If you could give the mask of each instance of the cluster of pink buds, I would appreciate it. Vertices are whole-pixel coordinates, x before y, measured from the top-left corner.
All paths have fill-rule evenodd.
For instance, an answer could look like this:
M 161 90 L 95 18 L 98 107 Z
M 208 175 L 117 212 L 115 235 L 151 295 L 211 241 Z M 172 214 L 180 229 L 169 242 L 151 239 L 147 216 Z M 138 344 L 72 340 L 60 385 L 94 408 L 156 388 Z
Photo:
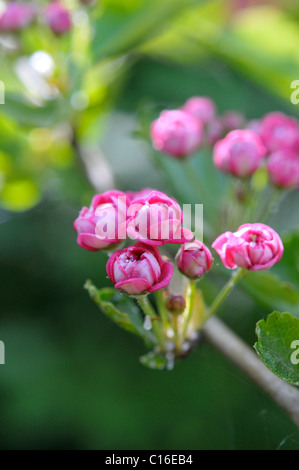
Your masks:
M 194 282 L 200 279 L 212 268 L 213 258 L 209 249 L 201 242 L 193 239 L 193 233 L 182 226 L 183 222 L 183 213 L 177 202 L 162 192 L 146 188 L 138 192 L 123 192 L 115 190 L 95 195 L 89 208 L 83 207 L 74 223 L 78 244 L 85 249 L 91 251 L 106 250 L 113 253 L 107 262 L 107 275 L 117 289 L 129 295 L 140 296 L 165 288 L 169 285 L 173 272 L 173 263 L 161 256 L 159 248 L 169 243 L 181 244 L 175 259 L 178 270 L 185 276 Z M 283 245 L 277 233 L 268 226 L 259 223 L 242 225 L 235 233 L 227 232 L 219 236 L 212 246 L 220 256 L 223 263 L 229 270 L 238 267 L 254 271 L 268 269 L 280 260 L 283 252 Z M 127 239 L 134 240 L 135 244 L 119 249 L 120 244 L 125 243 Z
M 61 35 L 69 31 L 72 27 L 72 20 L 70 10 L 65 5 L 63 1 L 58 0 L 54 0 L 50 2 L 43 8 L 37 5 L 33 2 L 28 3 L 19 1 L 9 1 L 0 15 L 0 32 L 16 32 L 24 29 L 31 25 L 35 19 L 39 17 L 41 21 L 47 24 L 56 35 Z M 89 0 L 80 0 L 81 4 L 88 4 L 92 2 Z
M 93 251 L 106 250 L 113 253 L 110 257 L 107 264 L 107 273 L 116 288 L 129 295 L 140 296 L 167 287 L 170 282 L 173 272 L 173 266 L 169 261 L 162 258 L 159 252 L 159 248 L 168 243 L 181 245 L 177 258 L 177 266 L 182 273 L 192 279 L 200 279 L 212 266 L 212 257 L 210 252 L 204 244 L 196 240 L 190 243 L 194 236 L 190 230 L 183 227 L 183 213 L 179 205 L 176 201 L 160 191 L 146 188 L 138 192 L 122 192 L 113 190 L 93 196 L 90 207 L 83 207 L 74 223 L 74 227 L 77 232 L 77 243 L 86 250 Z M 122 249 L 117 249 L 121 243 L 125 243 L 129 239 L 137 242 Z
M 261 120 L 255 120 L 250 122 L 247 129 L 234 130 L 226 135 L 223 139 L 216 142 L 213 155 L 215 166 L 222 171 L 227 172 L 237 177 L 242 178 L 250 176 L 259 168 L 263 165 L 266 167 L 269 177 L 270 182 L 275 186 L 283 188 L 299 187 L 299 124 L 296 119 L 279 112 L 267 113 Z
M 185 158 L 201 148 L 205 144 L 212 145 L 227 134 L 229 131 L 245 127 L 245 119 L 243 114 L 237 111 L 227 111 L 221 115 L 219 115 L 215 102 L 210 98 L 206 96 L 193 96 L 186 101 L 180 109 L 168 110 L 162 111 L 159 117 L 153 121 L 151 128 L 151 136 L 153 147 L 157 150 L 177 158 Z
M 274 112 L 265 115 L 260 121 L 259 126 L 259 133 L 264 143 L 268 150 L 267 167 L 270 180 L 275 186 L 283 188 L 299 187 L 299 122 L 294 118 L 279 112 Z
M 170 110 L 164 110 L 151 126 L 151 136 L 153 147 L 157 150 L 179 159 L 185 159 L 204 145 L 213 146 L 213 160 L 217 169 L 230 174 L 238 178 L 249 178 L 263 165 L 267 170 L 270 182 L 275 186 L 283 188 L 299 187 L 299 124 L 297 120 L 280 112 L 269 113 L 261 118 L 246 122 L 244 115 L 240 112 L 231 110 L 219 115 L 215 102 L 207 96 L 193 96 L 186 101 L 180 109 Z

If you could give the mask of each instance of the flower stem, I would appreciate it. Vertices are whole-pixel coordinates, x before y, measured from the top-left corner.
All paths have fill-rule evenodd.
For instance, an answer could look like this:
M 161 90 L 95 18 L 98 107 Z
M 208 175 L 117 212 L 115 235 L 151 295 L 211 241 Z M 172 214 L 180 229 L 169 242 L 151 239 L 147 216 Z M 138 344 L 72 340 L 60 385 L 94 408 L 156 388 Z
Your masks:
M 146 316 L 150 317 L 150 318 L 152 322 L 152 328 L 155 335 L 157 339 L 158 343 L 162 350 L 163 349 L 164 349 L 165 338 L 161 321 L 157 315 L 156 311 L 154 309 L 149 301 L 147 296 L 143 296 L 138 298 L 138 302 L 142 310 Z
M 202 184 L 196 171 L 192 166 L 189 158 L 187 156 L 187 158 L 181 161 L 181 166 L 183 169 L 184 173 L 190 184 L 195 193 L 195 194 L 199 201 L 202 201 L 205 197 L 206 190 L 205 189 Z
M 196 289 L 196 284 L 195 282 L 190 280 L 186 297 L 188 310 L 182 333 L 182 337 L 184 337 L 186 333 L 192 314 L 194 304 L 194 300 Z
M 235 270 L 230 279 L 219 293 L 207 311 L 204 321 L 205 322 L 216 312 L 222 303 L 230 293 L 233 289 L 239 280 L 244 274 L 244 269 L 240 268 L 236 269 L 238 270 Z
M 266 221 L 269 217 L 275 210 L 277 208 L 281 201 L 282 194 L 283 192 L 281 188 L 273 188 L 269 199 L 267 203 L 265 208 L 263 210 L 257 217 L 258 220 L 262 222 Z
M 160 290 L 159 290 L 155 292 L 156 302 L 157 302 L 157 306 L 163 325 L 166 331 L 171 325 L 169 319 L 168 314 L 163 297 L 162 291 Z

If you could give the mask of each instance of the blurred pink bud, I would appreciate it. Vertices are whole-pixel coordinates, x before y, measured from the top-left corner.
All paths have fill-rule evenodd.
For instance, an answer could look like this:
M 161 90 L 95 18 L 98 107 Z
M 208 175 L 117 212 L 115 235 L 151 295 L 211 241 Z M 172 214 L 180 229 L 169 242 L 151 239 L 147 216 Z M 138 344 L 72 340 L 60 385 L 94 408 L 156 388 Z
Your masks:
M 157 248 L 139 242 L 134 245 L 124 249 L 116 251 L 109 259 L 106 267 L 108 276 L 115 286 L 115 288 L 129 295 L 143 295 L 163 288 L 169 285 L 173 272 L 173 267 L 171 263 L 163 261 Z
M 183 245 L 178 252 L 176 256 L 176 262 L 179 270 L 186 276 L 191 279 L 200 279 L 206 272 L 210 270 L 213 260 L 212 256 L 208 248 L 201 242 L 195 239 L 193 242 Z
M 253 271 L 268 270 L 281 259 L 284 249 L 282 242 L 278 234 L 269 226 L 259 223 L 252 224 L 244 224 L 234 233 L 230 232 L 226 232 L 219 236 L 214 242 L 212 246 L 219 255 L 225 267 L 229 269 L 234 269 L 238 267 Z
M 261 132 L 261 121 L 258 119 L 254 119 L 249 121 L 248 122 L 246 128 L 254 132 L 258 135 L 260 136 Z
M 190 113 L 197 119 L 205 124 L 207 124 L 213 120 L 216 116 L 217 112 L 216 106 L 214 102 L 211 98 L 203 96 L 195 96 L 187 100 L 181 109 Z
M 80 246 L 90 251 L 97 251 L 103 249 L 112 249 L 114 245 L 119 243 L 126 238 L 126 224 L 128 201 L 126 194 L 115 190 L 96 195 L 92 200 L 90 208 L 83 207 L 74 223 L 74 227 L 78 234 L 77 241 Z
M 54 33 L 58 35 L 65 33 L 70 30 L 72 25 L 70 12 L 61 4 L 59 0 L 54 0 L 46 7 L 45 14 L 45 19 Z
M 294 187 L 299 186 L 299 158 L 295 152 L 291 150 L 285 149 L 287 150 L 279 150 L 275 152 L 270 155 L 267 161 L 267 168 L 271 182 L 276 186 L 285 188 L 290 187 Z
M 163 193 L 158 191 L 152 191 L 151 193 L 133 200 L 128 209 L 128 220 L 127 233 L 133 239 L 143 241 L 149 244 L 158 246 L 167 243 L 183 243 L 193 239 L 193 233 L 189 230 L 182 227 L 183 219 L 183 213 L 178 203 L 174 200 Z
M 211 145 L 215 145 L 216 142 L 222 138 L 225 133 L 225 129 L 222 121 L 221 118 L 217 117 L 211 121 L 207 126 L 206 131 L 206 139 L 208 144 Z
M 260 130 L 261 137 L 268 150 L 272 152 L 277 150 L 286 149 L 299 150 L 299 128 L 298 121 L 294 118 L 286 115 L 280 112 L 273 112 L 265 115 L 261 121 L 261 132 Z
M 6 5 L 5 9 L 0 17 L 0 31 L 17 31 L 26 28 L 34 19 L 35 15 L 35 11 L 33 7 L 24 3 L 18 2 L 11 2 Z
M 223 125 L 227 132 L 234 130 L 241 129 L 245 126 L 245 118 L 244 116 L 241 112 L 233 110 L 231 111 L 227 111 L 222 114 L 221 118 Z
M 190 154 L 201 146 L 203 139 L 203 124 L 188 112 L 181 110 L 166 110 L 161 113 L 159 118 L 154 121 L 151 126 L 151 136 L 154 148 L 157 150 L 179 158 L 183 158 Z
M 249 130 L 237 130 L 229 132 L 225 138 L 217 142 L 214 148 L 214 153 L 213 158 L 215 166 L 222 171 L 230 173 L 233 175 L 241 178 L 249 176 L 256 171 L 266 154 L 266 149 L 261 140 L 255 133 Z

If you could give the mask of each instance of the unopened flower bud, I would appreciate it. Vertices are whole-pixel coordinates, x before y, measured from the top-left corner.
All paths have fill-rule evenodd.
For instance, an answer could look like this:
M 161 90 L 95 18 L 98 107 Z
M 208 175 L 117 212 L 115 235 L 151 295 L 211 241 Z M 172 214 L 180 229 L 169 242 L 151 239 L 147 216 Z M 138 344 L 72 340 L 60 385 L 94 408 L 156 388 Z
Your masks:
M 172 264 L 163 260 L 157 248 L 139 242 L 122 250 L 116 251 L 109 259 L 106 268 L 109 279 L 114 283 L 115 288 L 126 294 L 134 296 L 144 295 L 164 288 L 169 285 L 173 272 L 173 268 Z
M 212 246 L 219 255 L 225 267 L 229 269 L 234 269 L 238 267 L 253 271 L 267 270 L 275 264 L 281 259 L 284 249 L 282 242 L 278 234 L 269 226 L 259 223 L 252 224 L 244 224 L 234 233 L 228 231 L 219 236 L 214 242 Z
M 298 154 L 291 150 L 285 149 L 274 152 L 270 155 L 267 162 L 267 168 L 270 180 L 275 186 L 283 188 L 299 187 L 299 159 Z
M 222 171 L 230 173 L 235 176 L 242 178 L 252 175 L 259 167 L 266 154 L 266 149 L 261 140 L 260 137 L 250 130 L 236 130 L 230 132 L 225 138 L 217 142 L 214 148 L 213 160 L 216 167 Z
M 201 242 L 195 239 L 193 242 L 182 245 L 176 256 L 176 261 L 178 268 L 182 274 L 193 280 L 197 280 L 203 277 L 206 272 L 210 270 L 213 260 L 212 256 L 208 248 Z
M 35 11 L 33 7 L 22 2 L 17 2 L 13 1 L 8 3 L 4 11 L 0 16 L 0 31 L 18 31 L 23 29 L 27 27 L 34 19 L 35 15 Z
M 187 100 L 181 109 L 190 113 L 197 119 L 205 124 L 207 124 L 212 121 L 215 117 L 217 112 L 215 104 L 213 100 L 208 97 L 202 96 L 195 96 Z
M 288 149 L 295 150 L 295 151 L 299 149 L 299 124 L 297 119 L 286 115 L 280 112 L 272 112 L 267 114 L 261 119 L 260 128 L 260 134 L 263 141 L 269 151 L 273 152 L 277 150 Z
M 176 315 L 180 315 L 184 311 L 186 307 L 186 303 L 185 298 L 181 295 L 170 295 L 166 300 L 165 304 L 167 309 L 171 314 Z
M 182 110 L 166 110 L 161 113 L 160 117 L 153 122 L 151 126 L 151 136 L 154 148 L 158 150 L 178 158 L 184 158 L 193 152 L 201 146 L 203 139 L 203 124 L 190 113 Z
M 54 33 L 57 35 L 63 34 L 70 30 L 72 25 L 70 12 L 61 4 L 59 0 L 53 0 L 47 7 L 45 11 L 45 19 Z

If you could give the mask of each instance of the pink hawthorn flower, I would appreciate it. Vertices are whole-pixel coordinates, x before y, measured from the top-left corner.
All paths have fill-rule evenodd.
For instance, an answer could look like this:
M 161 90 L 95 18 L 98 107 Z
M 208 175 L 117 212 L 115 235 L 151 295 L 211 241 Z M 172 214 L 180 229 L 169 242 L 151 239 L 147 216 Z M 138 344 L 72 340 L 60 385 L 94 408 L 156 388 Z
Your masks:
M 267 161 L 267 168 L 270 180 L 275 185 L 279 187 L 286 188 L 299 186 L 299 158 L 295 152 L 291 150 L 286 149 L 284 150 L 279 150 L 275 152 L 270 155 Z
M 154 148 L 157 150 L 179 158 L 183 158 L 190 154 L 201 146 L 203 139 L 203 124 L 191 114 L 183 110 L 166 110 L 161 113 L 159 118 L 154 121 L 151 126 L 151 136 Z
M 213 158 L 215 166 L 222 171 L 230 173 L 238 177 L 243 178 L 251 175 L 256 171 L 266 154 L 266 149 L 261 140 L 255 133 L 249 130 L 235 130 L 230 132 L 221 140 L 220 140 L 215 144 Z
M 0 31 L 17 31 L 26 28 L 34 19 L 35 15 L 35 11 L 33 7 L 24 3 L 20 2 L 14 2 L 14 1 L 7 4 L 5 9 L 0 17 Z
M 299 128 L 298 121 L 294 118 L 286 115 L 280 112 L 272 112 L 267 114 L 261 119 L 260 126 L 260 131 L 261 137 L 268 150 L 272 152 L 277 150 L 288 149 L 297 150 L 299 147 Z
M 193 242 L 186 244 L 182 245 L 178 252 L 176 256 L 176 263 L 180 272 L 186 276 L 191 279 L 199 279 L 204 276 L 205 273 L 210 270 L 213 260 L 212 256 L 209 249 L 200 241 L 194 240 Z
M 207 124 L 213 120 L 216 116 L 217 112 L 216 106 L 214 102 L 211 98 L 203 96 L 196 96 L 188 99 L 183 106 L 182 109 L 190 113 L 197 119 L 205 124 Z
M 182 227 L 183 219 L 183 213 L 178 203 L 173 199 L 161 192 L 157 191 L 153 191 L 144 196 L 134 199 L 131 203 L 128 209 L 128 218 L 127 233 L 131 238 L 145 242 L 149 244 L 158 246 L 167 243 L 184 243 L 193 239 L 193 233 L 189 230 Z
M 74 227 L 78 234 L 77 241 L 81 247 L 90 251 L 97 251 L 103 249 L 111 249 L 114 245 L 119 243 L 126 238 L 126 229 L 127 209 L 129 202 L 126 194 L 115 190 L 111 190 L 102 194 L 94 195 L 90 208 L 83 207 L 74 223 Z
M 54 0 L 46 7 L 45 14 L 45 19 L 54 33 L 60 35 L 65 33 L 70 30 L 72 25 L 70 12 L 61 4 L 59 0 Z
M 284 249 L 282 242 L 278 234 L 269 226 L 259 223 L 241 225 L 237 231 L 233 233 L 228 231 L 219 236 L 214 242 L 212 246 L 219 255 L 225 267 L 229 269 L 234 269 L 238 267 L 253 271 L 268 270 L 281 259 Z
M 173 272 L 173 268 L 172 264 L 163 260 L 157 248 L 140 242 L 121 250 L 117 250 L 109 259 L 106 267 L 108 276 L 115 286 L 115 288 L 129 295 L 142 295 L 156 291 L 169 285 Z

